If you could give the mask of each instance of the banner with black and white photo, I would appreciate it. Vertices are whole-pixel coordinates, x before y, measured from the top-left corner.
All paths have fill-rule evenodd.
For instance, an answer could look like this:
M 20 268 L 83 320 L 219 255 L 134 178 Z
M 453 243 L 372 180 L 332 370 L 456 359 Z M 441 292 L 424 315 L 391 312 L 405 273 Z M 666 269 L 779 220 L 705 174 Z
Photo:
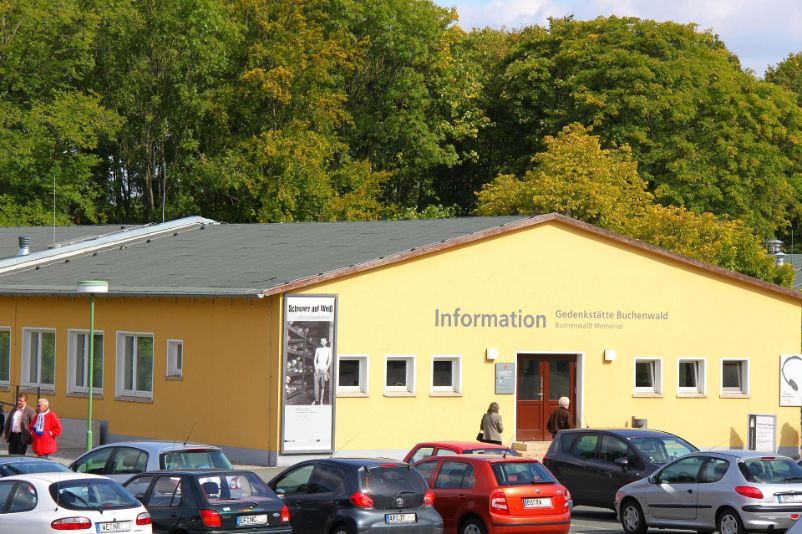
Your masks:
M 334 411 L 336 379 L 333 375 L 334 370 L 336 321 L 336 295 L 289 295 L 285 297 L 282 392 L 282 453 L 322 453 L 333 452 L 334 426 Z

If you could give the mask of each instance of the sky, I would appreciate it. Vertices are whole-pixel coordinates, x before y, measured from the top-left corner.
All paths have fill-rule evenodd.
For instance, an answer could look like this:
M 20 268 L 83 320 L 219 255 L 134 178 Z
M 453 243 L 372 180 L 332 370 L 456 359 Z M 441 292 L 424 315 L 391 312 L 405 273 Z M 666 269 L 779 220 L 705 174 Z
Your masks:
M 743 66 L 752 69 L 761 78 L 768 66 L 775 66 L 791 53 L 802 52 L 802 0 L 434 0 L 436 4 L 446 7 L 456 7 L 460 18 L 459 25 L 466 30 L 487 27 L 517 29 L 532 25 L 547 26 L 549 17 L 563 17 L 572 14 L 576 20 L 587 20 L 602 16 L 616 15 L 682 23 L 696 23 L 700 30 L 709 30 L 718 35 L 730 51 L 738 56 Z

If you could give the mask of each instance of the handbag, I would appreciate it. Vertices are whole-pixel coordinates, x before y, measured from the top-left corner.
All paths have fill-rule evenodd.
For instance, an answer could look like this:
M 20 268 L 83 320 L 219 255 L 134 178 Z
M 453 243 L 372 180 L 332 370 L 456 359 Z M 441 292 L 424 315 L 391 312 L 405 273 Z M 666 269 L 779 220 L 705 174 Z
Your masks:
M 483 441 L 484 437 L 483 431 L 481 430 L 480 430 L 477 435 L 476 438 L 477 441 Z

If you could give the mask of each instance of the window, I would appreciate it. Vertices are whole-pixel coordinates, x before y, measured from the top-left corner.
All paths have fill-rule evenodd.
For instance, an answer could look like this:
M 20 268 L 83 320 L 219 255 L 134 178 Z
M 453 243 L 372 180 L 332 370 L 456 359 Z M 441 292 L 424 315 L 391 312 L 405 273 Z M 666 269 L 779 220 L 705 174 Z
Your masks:
M 705 387 L 706 380 L 705 369 L 705 360 L 701 359 L 680 359 L 678 363 L 678 394 L 689 394 L 693 395 L 704 394 L 706 390 Z
M 277 481 L 273 487 L 274 491 L 280 496 L 306 493 L 308 489 L 308 483 L 315 465 L 307 465 L 296 469 L 295 469 L 284 475 Z
M 167 376 L 171 378 L 181 378 L 183 375 L 183 341 L 179 340 L 167 340 Z
M 56 348 L 54 330 L 25 330 L 23 340 L 22 386 L 41 387 L 54 389 Z
M 0 386 L 8 386 L 10 383 L 10 329 L 0 329 Z
M 700 483 L 712 483 L 720 481 L 726 473 L 729 467 L 729 462 L 719 458 L 712 457 L 707 459 L 707 460 L 702 467 L 699 480 Z
M 38 501 L 38 495 L 33 485 L 26 481 L 19 481 L 12 496 L 11 502 L 8 505 L 7 513 L 23 512 L 32 510 L 35 508 Z
M 437 461 L 431 461 L 429 462 L 423 462 L 414 466 L 414 468 L 422 477 L 428 484 L 430 483 L 432 474 L 434 470 L 437 465 Z
M 599 434 L 584 434 L 576 441 L 572 455 L 583 460 L 592 459 L 596 457 L 596 451 L 599 440 Z
M 432 456 L 434 451 L 434 447 L 422 447 L 417 449 L 414 454 L 410 458 L 409 463 L 412 464 L 424 458 Z
M 367 355 L 339 355 L 337 361 L 337 393 L 346 395 L 351 394 L 368 394 L 368 360 Z
M 451 461 L 447 461 L 443 463 L 435 481 L 434 488 L 441 489 L 469 489 L 474 487 L 475 483 L 475 479 L 473 467 L 469 464 L 463 462 Z
M 386 356 L 385 363 L 385 393 L 415 393 L 415 356 Z
M 693 456 L 678 460 L 674 463 L 664 468 L 659 475 L 659 482 L 668 484 L 685 483 L 696 483 L 700 468 L 706 457 L 698 456 Z
M 659 359 L 644 359 L 635 359 L 635 383 L 634 392 L 637 394 L 662 394 L 662 361 Z
M 129 447 L 120 447 L 119 446 L 107 474 L 128 474 L 128 475 L 140 473 L 147 470 L 148 453 L 140 449 Z
M 628 460 L 628 465 L 634 468 L 639 464 L 637 456 L 628 446 L 624 441 L 616 437 L 609 435 L 603 435 L 602 439 L 600 456 L 602 460 L 611 463 L 615 463 L 615 461 L 622 458 Z
M 115 450 L 115 447 L 104 447 L 90 452 L 84 455 L 73 464 L 73 470 L 80 473 L 101 474 L 106 474 L 106 465 L 110 457 Z
M 461 390 L 461 356 L 432 356 L 432 380 L 431 391 L 436 392 L 459 393 Z
M 152 398 L 153 374 L 153 336 L 149 334 L 140 334 L 118 333 L 117 340 L 117 396 Z
M 143 475 L 125 483 L 125 488 L 140 501 L 143 501 L 148 488 L 153 479 L 153 475 Z
M 89 331 L 69 331 L 68 361 L 68 393 L 88 393 Z M 104 352 L 103 333 L 95 331 L 94 335 L 93 358 L 93 393 L 103 394 L 103 356 Z
M 748 395 L 749 391 L 748 372 L 748 360 L 744 359 L 723 359 L 721 373 L 721 395 Z

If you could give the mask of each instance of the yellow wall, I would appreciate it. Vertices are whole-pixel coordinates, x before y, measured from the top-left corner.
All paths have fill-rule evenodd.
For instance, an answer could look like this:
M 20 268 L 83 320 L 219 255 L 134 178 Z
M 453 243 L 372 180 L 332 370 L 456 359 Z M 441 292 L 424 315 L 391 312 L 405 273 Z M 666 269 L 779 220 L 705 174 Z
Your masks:
M 273 385 L 281 378 L 267 354 L 279 354 L 278 299 L 124 298 L 110 296 L 96 298 L 95 329 L 103 332 L 105 361 L 103 397 L 93 402 L 94 419 L 109 421 L 108 432 L 116 435 L 157 437 L 164 439 L 185 439 L 194 425 L 191 440 L 242 447 L 269 449 L 278 439 L 275 430 L 278 424 L 277 389 Z M 0 327 L 12 327 L 11 384 L 20 384 L 22 328 L 56 328 L 56 376 L 55 393 L 42 393 L 50 398 L 52 409 L 62 417 L 86 419 L 87 396 L 67 396 L 67 373 L 68 329 L 89 329 L 89 307 L 87 298 L 70 297 L 0 298 Z M 115 401 L 115 335 L 117 331 L 149 333 L 154 334 L 154 369 L 153 402 Z M 166 347 L 168 338 L 182 340 L 184 347 L 183 380 L 166 379 Z M 0 392 L 0 401 L 13 402 L 14 392 L 13 388 Z M 247 423 L 248 418 L 261 424 Z
M 678 433 L 699 446 L 739 446 L 746 443 L 747 412 L 777 414 L 777 446 L 798 447 L 799 408 L 779 408 L 779 354 L 799 352 L 800 302 L 645 253 L 558 223 L 552 223 L 307 289 L 307 293 L 338 293 L 338 354 L 369 354 L 369 397 L 337 399 L 337 447 L 359 450 L 403 449 L 419 441 L 433 439 L 472 439 L 490 400 L 500 403 L 505 425 L 504 440 L 511 439 L 515 424 L 514 395 L 494 395 L 494 362 L 485 359 L 486 348 L 498 348 L 498 362 L 515 362 L 518 352 L 572 352 L 584 355 L 580 411 L 585 425 L 596 427 L 628 427 L 632 416 L 648 418 L 649 427 Z M 451 313 L 458 306 L 462 312 L 505 313 L 521 309 L 525 313 L 547 315 L 546 329 L 434 328 L 435 307 Z M 670 319 L 662 321 L 609 321 L 624 324 L 621 330 L 556 329 L 556 310 L 665 311 Z M 416 354 L 416 396 L 396 399 L 383 395 L 385 354 Z M 430 396 L 431 355 L 462 355 L 463 395 L 447 398 Z M 748 357 L 751 392 L 749 399 L 720 398 L 720 370 L 723 357 Z M 703 357 L 707 367 L 707 395 L 703 398 L 677 398 L 676 390 L 678 357 Z M 655 356 L 663 359 L 663 395 L 659 398 L 635 398 L 633 392 L 635 356 Z M 603 349 L 616 349 L 616 361 L 603 362 Z

